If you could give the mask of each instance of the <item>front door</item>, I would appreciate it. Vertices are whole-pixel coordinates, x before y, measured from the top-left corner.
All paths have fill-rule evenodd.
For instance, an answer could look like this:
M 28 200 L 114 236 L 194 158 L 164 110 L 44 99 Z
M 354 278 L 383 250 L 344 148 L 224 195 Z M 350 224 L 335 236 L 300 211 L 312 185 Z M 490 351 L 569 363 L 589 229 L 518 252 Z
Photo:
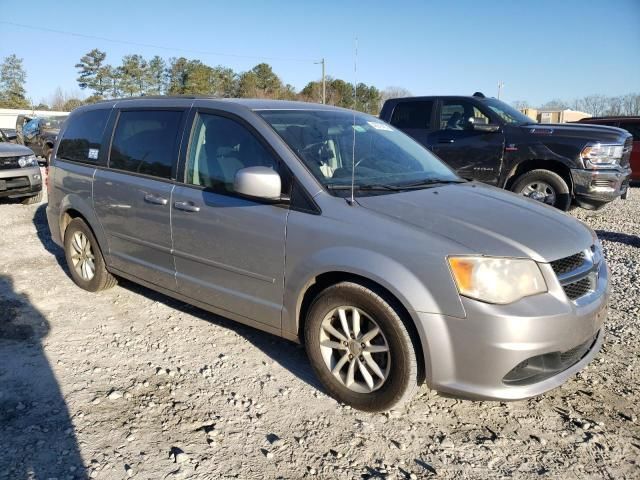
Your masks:
M 173 195 L 172 229 L 178 290 L 185 295 L 218 308 L 276 328 L 280 328 L 284 282 L 285 231 L 288 209 L 240 197 L 234 192 L 233 185 L 235 174 L 239 169 L 254 166 L 265 166 L 281 171 L 279 162 L 260 140 L 237 119 L 212 112 L 201 111 L 195 115 L 182 185 L 176 186 Z
M 457 172 L 462 178 L 477 180 L 494 185 L 498 183 L 501 168 L 504 149 L 504 135 L 501 131 L 493 132 L 486 132 L 473 129 L 473 122 L 491 123 L 489 117 L 471 102 L 463 99 L 444 100 L 440 107 L 439 128 L 429 136 L 430 149 Z
M 170 221 L 171 196 L 174 186 L 172 178 L 177 161 L 184 112 L 180 110 L 126 110 L 119 113 L 109 156 L 109 170 L 97 169 L 94 180 L 94 206 L 107 235 L 111 263 L 113 267 L 159 286 L 175 290 L 175 271 L 171 251 L 172 247 Z

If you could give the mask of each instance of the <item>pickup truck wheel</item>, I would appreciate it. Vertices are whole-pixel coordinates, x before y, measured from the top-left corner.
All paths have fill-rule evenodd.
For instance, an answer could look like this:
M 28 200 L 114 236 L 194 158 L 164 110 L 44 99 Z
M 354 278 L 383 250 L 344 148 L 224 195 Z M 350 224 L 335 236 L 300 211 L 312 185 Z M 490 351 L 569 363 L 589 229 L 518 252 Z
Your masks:
M 515 193 L 521 194 L 530 198 L 555 207 L 563 211 L 567 211 L 571 204 L 571 196 L 569 188 L 567 184 L 561 176 L 552 171 L 541 169 L 537 169 L 525 173 L 516 179 L 512 186 L 511 190 Z
M 81 218 L 75 218 L 68 225 L 64 234 L 64 248 L 66 260 L 74 283 L 85 290 L 95 292 L 113 287 L 117 282 L 116 278 L 108 272 L 98 244 L 91 230 Z
M 364 286 L 350 282 L 341 282 L 322 291 L 315 299 L 310 307 L 305 326 L 305 339 L 307 352 L 314 371 L 330 395 L 339 401 L 358 409 L 372 412 L 388 410 L 401 405 L 412 398 L 418 386 L 418 366 L 415 349 L 410 335 L 399 314 L 386 299 Z

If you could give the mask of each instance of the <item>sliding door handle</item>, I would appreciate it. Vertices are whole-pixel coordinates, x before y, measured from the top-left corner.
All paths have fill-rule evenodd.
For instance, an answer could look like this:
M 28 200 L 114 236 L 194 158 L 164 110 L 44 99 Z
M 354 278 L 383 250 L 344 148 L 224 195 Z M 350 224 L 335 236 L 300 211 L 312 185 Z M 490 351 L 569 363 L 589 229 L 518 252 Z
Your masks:
M 145 202 L 158 205 L 167 205 L 168 201 L 166 198 L 158 197 L 154 195 L 150 194 L 146 194 L 144 197 Z
M 200 211 L 200 207 L 195 205 L 191 202 L 187 202 L 177 201 L 174 204 L 174 208 L 180 210 L 188 212 L 198 212 Z

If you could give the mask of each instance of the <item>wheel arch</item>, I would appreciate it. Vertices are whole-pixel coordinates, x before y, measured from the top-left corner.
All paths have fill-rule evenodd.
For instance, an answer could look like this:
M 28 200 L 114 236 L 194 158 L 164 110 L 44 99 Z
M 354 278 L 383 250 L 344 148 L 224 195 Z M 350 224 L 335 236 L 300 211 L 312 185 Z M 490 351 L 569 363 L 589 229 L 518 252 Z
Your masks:
M 428 354 L 428 348 L 423 328 L 418 327 L 418 319 L 406 305 L 407 300 L 392 287 L 377 279 L 373 279 L 345 269 L 339 270 L 329 270 L 316 275 L 309 280 L 302 290 L 297 304 L 295 317 L 297 325 L 296 338 L 299 343 L 304 343 L 304 332 L 307 314 L 310 306 L 319 293 L 331 286 L 343 282 L 351 282 L 364 286 L 386 299 L 397 312 L 405 324 L 409 332 L 416 350 L 416 356 L 419 360 L 418 364 L 419 368 L 418 376 L 421 383 L 431 373 L 427 362 Z
M 60 207 L 59 226 L 60 238 L 64 243 L 64 237 L 65 231 L 71 221 L 76 218 L 81 218 L 92 232 L 97 241 L 102 253 L 106 261 L 107 253 L 105 246 L 107 245 L 106 238 L 98 220 L 91 206 L 87 205 L 87 202 L 77 195 L 67 195 L 61 203 Z
M 574 194 L 574 187 L 570 168 L 563 162 L 555 160 L 531 159 L 521 162 L 513 167 L 509 174 L 505 183 L 505 189 L 510 190 L 517 179 L 522 175 L 532 170 L 541 169 L 551 171 L 559 175 L 566 183 L 569 188 L 569 192 L 572 198 Z

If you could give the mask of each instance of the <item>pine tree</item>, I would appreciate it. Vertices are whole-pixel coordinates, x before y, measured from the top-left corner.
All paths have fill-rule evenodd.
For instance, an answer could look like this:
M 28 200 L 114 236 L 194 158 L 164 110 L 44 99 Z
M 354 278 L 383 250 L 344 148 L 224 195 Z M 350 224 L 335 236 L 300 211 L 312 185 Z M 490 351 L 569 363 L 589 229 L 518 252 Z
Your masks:
M 26 79 L 26 73 L 23 68 L 22 59 L 13 54 L 4 59 L 3 63 L 0 66 L 0 106 L 4 108 L 28 108 L 30 104 L 26 97 L 25 85 Z

